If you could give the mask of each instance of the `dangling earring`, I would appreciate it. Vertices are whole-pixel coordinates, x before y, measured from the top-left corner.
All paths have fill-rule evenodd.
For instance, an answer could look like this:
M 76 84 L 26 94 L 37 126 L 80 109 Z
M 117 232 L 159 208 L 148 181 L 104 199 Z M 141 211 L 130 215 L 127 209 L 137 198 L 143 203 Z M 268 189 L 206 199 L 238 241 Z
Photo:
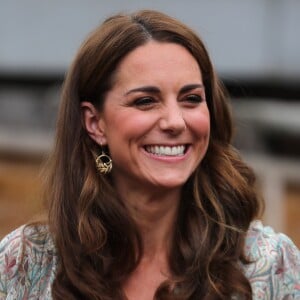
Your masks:
M 101 154 L 98 156 L 97 157 L 95 161 L 97 169 L 101 174 L 107 174 L 111 172 L 112 168 L 112 161 L 110 157 L 104 152 L 102 147 L 101 145 L 101 150 L 102 150 Z

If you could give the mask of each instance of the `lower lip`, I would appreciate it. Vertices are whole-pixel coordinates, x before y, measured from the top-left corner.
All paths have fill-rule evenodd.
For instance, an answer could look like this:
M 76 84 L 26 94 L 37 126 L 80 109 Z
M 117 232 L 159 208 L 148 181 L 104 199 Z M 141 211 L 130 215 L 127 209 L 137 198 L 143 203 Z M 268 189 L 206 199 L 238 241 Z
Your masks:
M 191 148 L 189 145 L 186 151 L 183 155 L 177 156 L 175 156 L 159 155 L 147 152 L 144 148 L 142 148 L 144 153 L 152 159 L 159 160 L 157 161 L 172 162 L 179 162 L 185 160 L 189 153 Z

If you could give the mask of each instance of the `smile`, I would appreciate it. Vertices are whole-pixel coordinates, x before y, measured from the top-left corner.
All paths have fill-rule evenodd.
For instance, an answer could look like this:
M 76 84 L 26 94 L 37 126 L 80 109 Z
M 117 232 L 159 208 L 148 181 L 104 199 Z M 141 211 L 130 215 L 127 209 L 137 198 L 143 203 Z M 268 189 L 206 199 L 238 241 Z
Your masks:
M 186 150 L 186 145 L 170 146 L 161 146 L 155 145 L 157 146 L 150 145 L 152 146 L 146 146 L 145 149 L 147 152 L 155 155 L 164 156 L 183 156 Z

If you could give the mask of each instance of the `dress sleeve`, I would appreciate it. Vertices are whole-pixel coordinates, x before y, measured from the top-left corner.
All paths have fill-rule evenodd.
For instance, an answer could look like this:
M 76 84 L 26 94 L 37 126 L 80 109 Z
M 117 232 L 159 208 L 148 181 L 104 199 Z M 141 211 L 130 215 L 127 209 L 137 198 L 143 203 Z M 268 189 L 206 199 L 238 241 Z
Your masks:
M 22 242 L 20 237 L 20 233 L 24 228 L 19 228 L 18 230 L 14 231 L 5 237 L 0 243 L 0 299 L 6 299 L 8 291 L 8 287 L 10 280 L 16 276 L 19 266 L 19 262 L 20 254 L 22 247 Z
M 55 269 L 56 265 L 55 256 L 47 234 L 44 227 L 36 228 L 34 227 L 22 226 L 11 233 L 0 242 L 0 300 L 9 299 L 48 299 L 51 292 L 51 283 L 54 277 Z
M 275 278 L 277 281 L 276 285 L 280 291 L 276 291 L 280 295 L 281 299 L 300 299 L 300 252 L 290 239 L 284 234 L 279 234 L 279 241 L 277 249 L 278 255 L 278 265 L 276 269 Z
M 291 300 L 300 299 L 300 254 L 299 250 L 287 236 L 281 233 L 275 233 L 271 227 L 265 227 L 259 222 L 255 222 L 250 228 L 246 243 L 246 252 L 251 262 L 246 268 L 246 276 L 248 277 L 252 287 L 254 299 L 262 299 Z

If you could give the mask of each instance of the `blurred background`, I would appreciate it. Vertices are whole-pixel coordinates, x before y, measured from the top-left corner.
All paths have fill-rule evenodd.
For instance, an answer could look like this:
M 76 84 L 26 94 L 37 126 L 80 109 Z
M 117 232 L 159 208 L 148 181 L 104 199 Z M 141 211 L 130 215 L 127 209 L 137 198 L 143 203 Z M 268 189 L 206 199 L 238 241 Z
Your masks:
M 53 0 L 49 1 L 27 0 L 0 0 L 0 238 L 11 230 L 33 218 L 41 211 L 42 206 L 40 168 L 52 145 L 61 85 L 66 71 L 79 45 L 89 32 L 107 17 L 117 12 L 128 12 L 144 8 L 157 9 L 178 18 L 190 26 L 204 39 L 218 73 L 229 91 L 231 98 L 236 127 L 235 143 L 244 158 L 254 169 L 258 177 L 258 189 L 267 202 L 263 222 L 289 235 L 300 248 L 300 34 L 300 1 L 296 0 L 213 0 L 175 0 L 171 1 L 115 0 L 108 1 L 92 0 Z

